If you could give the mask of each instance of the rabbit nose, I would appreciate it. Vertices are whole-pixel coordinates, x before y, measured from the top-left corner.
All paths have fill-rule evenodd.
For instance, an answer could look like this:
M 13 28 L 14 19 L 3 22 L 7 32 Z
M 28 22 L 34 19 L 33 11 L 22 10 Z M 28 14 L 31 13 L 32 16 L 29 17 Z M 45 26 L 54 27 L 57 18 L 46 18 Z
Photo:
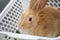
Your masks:
M 21 28 L 23 28 L 23 25 L 20 25 Z
M 23 27 L 21 26 L 18 28 L 23 29 Z
M 22 24 L 21 26 L 23 26 Z
M 19 28 L 22 28 L 23 26 L 24 25 L 20 25 Z

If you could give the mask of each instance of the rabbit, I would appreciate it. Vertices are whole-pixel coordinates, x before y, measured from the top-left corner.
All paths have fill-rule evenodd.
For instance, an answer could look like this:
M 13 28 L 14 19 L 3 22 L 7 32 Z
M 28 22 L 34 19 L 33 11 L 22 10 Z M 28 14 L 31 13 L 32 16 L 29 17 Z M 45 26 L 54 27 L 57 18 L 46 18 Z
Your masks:
M 52 7 L 52 6 L 46 6 L 45 4 L 46 4 L 47 1 L 45 2 L 45 4 L 42 3 L 42 2 L 39 2 L 40 0 L 38 1 L 38 0 L 31 0 L 30 7 L 26 11 L 22 13 L 21 17 L 20 18 L 19 22 L 18 22 L 18 27 L 19 27 L 19 29 L 21 29 L 24 32 L 24 34 L 34 35 L 34 36 L 50 37 L 53 38 L 53 37 L 56 37 L 60 35 L 60 13 L 58 9 L 56 9 L 56 7 Z M 42 3 L 42 6 L 41 6 L 41 3 Z M 35 3 L 36 3 L 36 4 Z M 35 4 L 35 5 L 34 4 Z

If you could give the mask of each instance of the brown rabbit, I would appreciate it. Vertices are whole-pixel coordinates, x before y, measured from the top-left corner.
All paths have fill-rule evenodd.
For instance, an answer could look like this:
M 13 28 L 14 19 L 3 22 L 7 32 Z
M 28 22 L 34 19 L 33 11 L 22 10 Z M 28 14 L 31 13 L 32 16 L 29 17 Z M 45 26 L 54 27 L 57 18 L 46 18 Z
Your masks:
M 56 37 L 57 35 L 60 35 L 60 30 L 59 29 L 60 29 L 60 12 L 57 9 L 50 6 L 46 6 L 44 7 L 43 3 L 42 6 L 41 5 L 42 2 L 39 2 L 40 0 L 31 0 L 31 3 L 29 9 L 22 14 L 19 22 L 18 25 L 20 29 L 22 29 L 24 31 L 24 33 L 31 34 L 31 35 L 36 35 L 36 36 L 43 36 L 43 37 Z M 42 0 L 43 1 L 43 0 Z M 43 7 L 44 7 L 44 8 Z M 42 9 L 43 8 L 43 9 Z

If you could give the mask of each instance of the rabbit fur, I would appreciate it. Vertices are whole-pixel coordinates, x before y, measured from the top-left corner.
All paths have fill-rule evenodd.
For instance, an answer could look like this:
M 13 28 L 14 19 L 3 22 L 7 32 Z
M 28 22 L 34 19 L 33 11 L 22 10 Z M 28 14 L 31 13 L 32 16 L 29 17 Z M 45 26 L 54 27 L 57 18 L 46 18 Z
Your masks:
M 30 4 L 30 7 L 26 11 L 22 13 L 21 17 L 20 17 L 20 20 L 19 19 L 18 25 L 20 29 L 22 29 L 25 34 L 35 35 L 35 36 L 43 36 L 43 37 L 55 37 L 57 36 L 60 35 L 60 13 L 59 10 L 51 6 L 43 6 L 43 3 L 41 7 L 41 3 L 39 1 L 36 1 L 36 0 L 33 1 L 33 0 L 31 0 L 31 4 Z M 38 5 L 38 4 L 40 4 Z M 36 4 L 35 3 L 36 3 Z M 35 4 L 35 5 L 34 5 Z M 43 8 L 42 7 L 43 7 Z

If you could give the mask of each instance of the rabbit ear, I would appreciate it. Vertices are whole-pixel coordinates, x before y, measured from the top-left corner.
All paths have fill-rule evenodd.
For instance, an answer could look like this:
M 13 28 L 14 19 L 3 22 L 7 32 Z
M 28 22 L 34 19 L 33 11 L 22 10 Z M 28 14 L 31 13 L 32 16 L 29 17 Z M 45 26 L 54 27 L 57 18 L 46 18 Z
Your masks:
M 36 2 L 38 0 L 30 0 L 30 9 L 32 9 L 32 8 Z
M 31 9 L 36 10 L 37 10 L 37 11 L 42 9 L 45 5 L 47 2 L 47 0 L 31 0 L 30 7 Z

